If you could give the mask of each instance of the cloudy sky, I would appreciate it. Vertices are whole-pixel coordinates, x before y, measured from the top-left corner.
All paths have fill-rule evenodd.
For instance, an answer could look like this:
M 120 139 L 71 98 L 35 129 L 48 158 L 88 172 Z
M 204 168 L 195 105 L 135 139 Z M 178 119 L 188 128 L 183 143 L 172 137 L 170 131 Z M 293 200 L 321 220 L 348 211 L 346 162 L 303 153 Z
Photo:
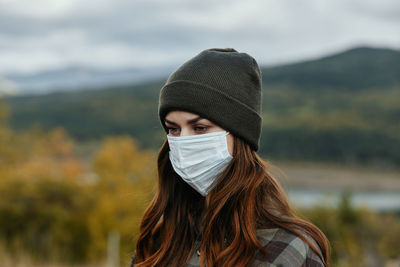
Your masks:
M 214 47 L 233 47 L 239 51 L 251 54 L 263 65 L 273 65 L 317 57 L 361 45 L 400 49 L 400 1 L 392 0 L 228 0 L 96 0 L 0 0 L 0 74 L 15 73 L 30 73 L 72 66 L 94 67 L 107 69 L 131 67 L 143 68 L 165 66 L 176 66 L 204 49 Z

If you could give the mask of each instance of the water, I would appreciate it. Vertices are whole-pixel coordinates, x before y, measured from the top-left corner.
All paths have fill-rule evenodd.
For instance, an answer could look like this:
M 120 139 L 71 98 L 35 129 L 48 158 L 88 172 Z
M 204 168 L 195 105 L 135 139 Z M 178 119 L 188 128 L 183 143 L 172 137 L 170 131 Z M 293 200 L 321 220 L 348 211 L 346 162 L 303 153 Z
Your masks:
M 352 191 L 350 200 L 352 205 L 356 207 L 366 207 L 378 211 L 400 211 L 400 192 L 372 191 Z M 340 200 L 341 199 L 342 191 L 338 190 L 327 190 L 327 191 L 315 189 L 292 188 L 288 190 L 289 200 L 295 205 L 302 207 L 311 207 L 316 205 L 320 205 L 336 207 Z

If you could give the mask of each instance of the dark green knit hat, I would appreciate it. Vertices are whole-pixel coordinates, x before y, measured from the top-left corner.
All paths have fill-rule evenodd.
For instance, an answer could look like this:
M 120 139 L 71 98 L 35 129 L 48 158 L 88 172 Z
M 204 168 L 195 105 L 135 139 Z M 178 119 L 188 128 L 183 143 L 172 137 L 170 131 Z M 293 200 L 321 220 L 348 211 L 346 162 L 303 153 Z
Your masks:
M 261 73 L 258 65 L 254 58 L 245 53 L 240 53 L 231 48 L 223 49 L 207 49 L 185 63 L 170 76 L 161 90 L 159 100 L 159 117 L 164 128 L 168 132 L 164 122 L 165 117 L 171 110 L 182 110 L 195 113 L 213 122 L 224 129 L 247 142 L 254 150 L 258 150 L 262 124 L 261 111 Z

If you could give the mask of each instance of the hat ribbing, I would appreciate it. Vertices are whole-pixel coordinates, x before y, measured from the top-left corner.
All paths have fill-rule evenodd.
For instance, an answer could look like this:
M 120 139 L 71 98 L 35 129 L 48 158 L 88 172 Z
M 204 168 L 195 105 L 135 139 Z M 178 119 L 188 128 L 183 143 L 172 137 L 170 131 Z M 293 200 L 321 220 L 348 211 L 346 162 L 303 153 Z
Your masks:
M 171 110 L 182 110 L 195 113 L 215 123 L 219 126 L 246 141 L 254 150 L 258 150 L 262 124 L 261 111 L 261 73 L 258 65 L 254 58 L 245 53 L 240 53 L 231 48 L 223 49 L 216 49 L 205 50 L 185 63 L 170 76 L 161 90 L 159 100 L 159 117 L 164 128 L 168 131 L 164 122 L 165 117 Z

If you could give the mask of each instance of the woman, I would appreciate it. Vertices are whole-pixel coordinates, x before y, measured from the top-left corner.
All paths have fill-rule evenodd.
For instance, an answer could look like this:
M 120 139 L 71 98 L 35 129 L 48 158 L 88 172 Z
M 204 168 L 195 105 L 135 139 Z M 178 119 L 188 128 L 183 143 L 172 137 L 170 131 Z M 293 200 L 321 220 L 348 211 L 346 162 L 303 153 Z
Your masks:
M 161 147 L 158 158 L 158 190 L 142 219 L 135 257 L 131 264 L 138 266 L 327 266 L 329 259 L 329 244 L 323 233 L 314 225 L 296 217 L 289 206 L 285 195 L 276 180 L 268 173 L 266 163 L 261 160 L 257 154 L 262 123 L 261 114 L 261 74 L 257 62 L 246 53 L 239 53 L 233 49 L 210 49 L 202 52 L 184 64 L 170 76 L 160 93 L 159 104 L 159 117 L 163 126 L 167 133 L 167 139 Z

